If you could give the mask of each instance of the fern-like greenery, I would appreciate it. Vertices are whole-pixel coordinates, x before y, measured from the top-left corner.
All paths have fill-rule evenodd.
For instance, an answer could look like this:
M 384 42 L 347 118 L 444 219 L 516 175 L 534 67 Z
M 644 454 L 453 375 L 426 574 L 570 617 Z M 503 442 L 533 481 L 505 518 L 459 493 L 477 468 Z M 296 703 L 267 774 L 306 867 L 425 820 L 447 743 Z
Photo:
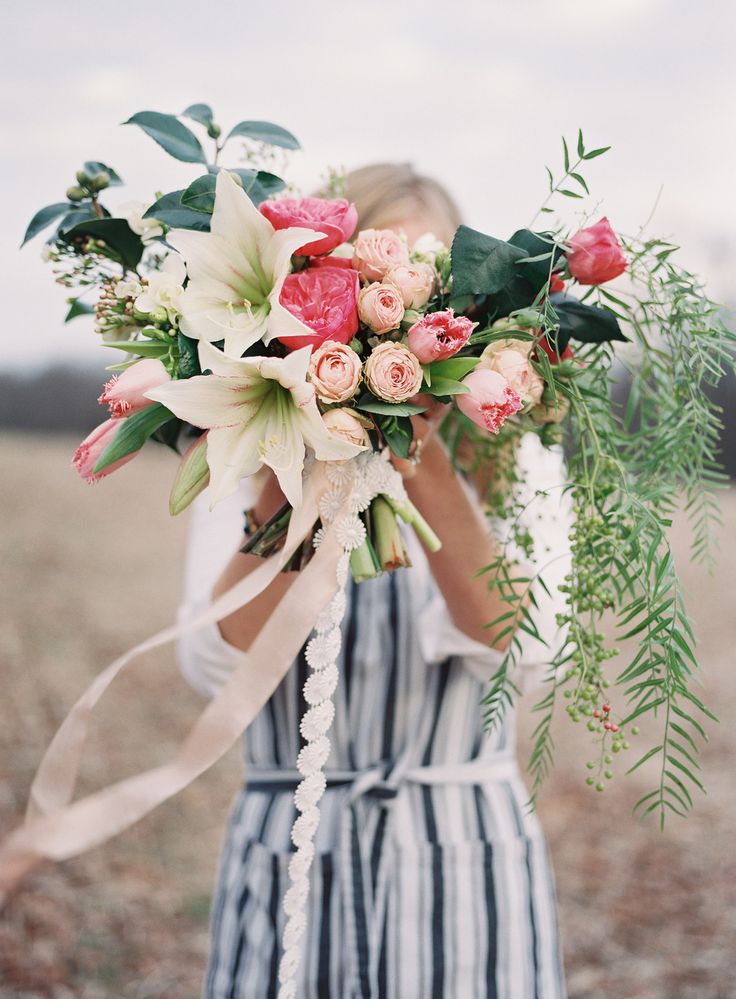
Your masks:
M 630 767 L 627 774 L 653 758 L 659 762 L 657 783 L 634 807 L 641 816 L 656 814 L 663 826 L 668 812 L 683 816 L 692 808 L 694 793 L 704 791 L 697 758 L 700 744 L 707 738 L 705 722 L 716 718 L 696 694 L 699 681 L 694 632 L 684 601 L 668 535 L 674 510 L 683 501 L 692 530 L 692 558 L 710 564 L 719 517 L 716 490 L 726 478 L 719 463 L 720 411 L 708 393 L 733 366 L 736 336 L 697 278 L 677 264 L 675 245 L 640 234 L 623 242 L 630 266 L 620 288 L 591 287 L 583 298 L 614 313 L 630 343 L 576 343 L 575 360 L 552 365 L 542 350 L 536 351 L 548 398 L 570 409 L 564 427 L 574 519 L 570 540 L 570 570 L 563 587 L 567 605 L 558 619 L 565 636 L 562 647 L 550 650 L 544 693 L 534 708 L 540 719 L 534 729 L 529 767 L 534 803 L 553 762 L 552 720 L 562 701 L 571 719 L 585 722 L 597 746 L 596 758 L 588 762 L 588 783 L 602 790 L 614 759 L 645 719 L 656 732 L 655 744 Z M 536 636 L 534 588 L 545 588 L 543 564 L 532 579 L 521 573 L 512 553 L 530 543 L 519 531 L 519 510 L 514 504 L 513 476 L 499 489 L 505 471 L 497 462 L 509 443 L 502 438 L 484 445 L 474 438 L 479 460 L 496 462 L 497 471 L 493 512 L 511 519 L 511 530 L 495 561 L 483 569 L 508 609 L 489 625 L 496 637 L 513 636 L 483 701 L 487 726 L 499 724 L 519 693 L 515 678 L 524 634 Z M 475 331 L 475 343 L 511 336 L 556 340 L 560 325 L 553 298 L 545 287 L 531 308 L 512 316 L 516 331 L 499 331 L 498 324 Z M 574 164 L 564 143 L 564 171 L 559 181 L 549 172 L 549 193 L 541 211 L 550 216 L 555 197 L 579 198 L 589 191 L 580 171 L 583 164 L 606 150 L 587 152 L 580 134 Z M 620 650 L 607 642 L 602 624 L 614 617 L 618 641 L 636 641 L 634 658 L 620 665 Z M 550 279 L 556 247 L 564 247 L 564 229 L 559 223 L 544 238 L 549 242 Z M 454 414 L 445 438 L 454 446 L 470 429 Z M 532 429 L 548 437 L 554 431 L 517 420 L 513 429 L 507 424 L 505 437 Z

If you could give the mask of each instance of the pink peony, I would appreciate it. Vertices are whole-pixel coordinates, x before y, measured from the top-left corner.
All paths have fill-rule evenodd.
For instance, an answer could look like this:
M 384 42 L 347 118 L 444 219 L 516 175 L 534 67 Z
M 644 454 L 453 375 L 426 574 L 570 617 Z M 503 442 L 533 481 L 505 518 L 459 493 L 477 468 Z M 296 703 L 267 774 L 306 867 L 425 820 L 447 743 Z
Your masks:
M 392 266 L 409 263 L 409 255 L 406 243 L 400 238 L 398 234 L 390 230 L 382 230 L 368 229 L 360 231 L 354 245 L 353 265 L 358 269 L 362 277 L 370 281 L 381 281 Z
M 576 233 L 568 241 L 570 248 L 567 255 L 567 261 L 569 272 L 581 285 L 598 285 L 611 280 L 623 273 L 628 265 L 620 244 L 607 218 L 603 217 L 599 222 Z
M 393 285 L 375 282 L 368 285 L 361 290 L 358 301 L 358 311 L 360 320 L 376 334 L 383 334 L 398 328 L 404 315 L 404 303 L 400 290 Z
M 98 402 L 107 405 L 113 418 L 123 417 L 139 411 L 154 404 L 144 395 L 148 390 L 153 389 L 170 380 L 170 376 L 162 362 L 158 359 L 148 358 L 139 361 L 106 383 Z
M 509 385 L 523 401 L 525 407 L 537 404 L 541 398 L 544 387 L 543 379 L 534 371 L 531 362 L 531 354 L 533 342 L 510 338 L 490 343 L 483 351 L 477 370 L 489 370 L 497 372 L 505 378 Z
M 322 267 L 303 270 L 286 276 L 280 295 L 281 304 L 314 332 L 310 335 L 299 336 L 285 335 L 276 338 L 292 351 L 305 346 L 316 346 L 329 339 L 346 344 L 358 331 L 357 297 L 359 289 L 359 279 L 356 271 L 335 267 Z
M 328 340 L 313 349 L 309 369 L 310 379 L 319 399 L 327 404 L 344 402 L 354 396 L 360 381 L 362 365 L 359 355 L 348 345 Z
M 405 309 L 419 309 L 426 305 L 433 293 L 436 275 L 434 268 L 427 263 L 418 262 L 413 264 L 399 264 L 390 268 L 385 277 L 385 281 L 392 284 L 398 288 L 402 295 Z
M 410 349 L 423 365 L 447 359 L 457 353 L 467 342 L 475 325 L 468 318 L 454 315 L 453 310 L 449 309 L 444 311 L 428 314 L 411 326 L 408 332 L 408 344 Z
M 418 360 L 403 344 L 387 341 L 376 346 L 366 361 L 365 370 L 366 383 L 373 394 L 386 401 L 395 403 L 404 402 L 419 391 L 422 381 L 422 371 Z
M 139 451 L 132 452 L 107 467 L 102 471 L 95 474 L 93 470 L 97 462 L 123 425 L 119 419 L 108 419 L 92 431 L 78 447 L 72 459 L 73 466 L 88 483 L 95 483 L 131 460 Z
M 323 234 L 323 236 L 304 245 L 294 252 L 299 255 L 320 255 L 328 253 L 344 242 L 350 239 L 356 228 L 358 216 L 356 207 L 343 198 L 327 199 L 306 197 L 302 198 L 285 198 L 263 201 L 258 208 L 271 223 L 276 230 L 303 227 Z
M 466 376 L 462 383 L 470 389 L 469 393 L 457 395 L 457 405 L 461 412 L 478 426 L 494 434 L 498 434 L 506 419 L 519 411 L 522 407 L 522 401 L 519 395 L 498 372 L 487 369 L 476 369 Z
M 318 256 L 310 258 L 309 264 L 310 268 L 333 267 L 347 269 L 353 269 L 352 257 L 348 258 L 332 254 L 327 256 Z

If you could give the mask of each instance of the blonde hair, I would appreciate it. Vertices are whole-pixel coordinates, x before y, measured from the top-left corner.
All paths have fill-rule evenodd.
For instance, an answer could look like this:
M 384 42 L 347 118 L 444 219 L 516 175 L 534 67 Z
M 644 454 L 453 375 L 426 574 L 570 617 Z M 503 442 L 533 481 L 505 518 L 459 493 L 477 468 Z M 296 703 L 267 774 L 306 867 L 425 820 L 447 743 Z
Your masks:
M 355 204 L 358 211 L 360 228 L 388 228 L 399 219 L 408 218 L 415 214 L 422 214 L 431 217 L 434 235 L 448 245 L 462 220 L 458 206 L 444 186 L 434 179 L 417 173 L 410 164 L 379 163 L 369 165 L 350 171 L 346 178 L 346 198 Z

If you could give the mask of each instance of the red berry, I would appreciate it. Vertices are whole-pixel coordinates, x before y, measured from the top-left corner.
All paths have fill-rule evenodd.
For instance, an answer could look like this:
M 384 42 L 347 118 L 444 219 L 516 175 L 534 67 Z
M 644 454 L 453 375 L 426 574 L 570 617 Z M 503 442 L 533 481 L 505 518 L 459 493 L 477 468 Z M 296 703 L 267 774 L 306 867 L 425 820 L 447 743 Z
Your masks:
M 597 718 L 601 718 L 602 713 L 600 709 L 595 709 L 593 712 L 593 717 Z
M 607 721 L 604 724 L 604 729 L 607 730 L 612 730 L 613 726 L 611 722 Z
M 611 705 L 607 703 L 602 705 L 602 710 L 608 714 L 611 710 Z
M 611 724 L 611 731 L 615 733 L 619 731 L 619 726 L 615 724 Z

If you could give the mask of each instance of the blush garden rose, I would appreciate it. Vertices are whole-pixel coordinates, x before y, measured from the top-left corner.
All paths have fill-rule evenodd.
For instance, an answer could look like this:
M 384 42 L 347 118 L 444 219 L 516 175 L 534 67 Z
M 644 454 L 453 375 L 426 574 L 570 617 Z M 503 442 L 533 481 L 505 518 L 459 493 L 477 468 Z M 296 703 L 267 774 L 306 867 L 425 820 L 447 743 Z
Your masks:
M 365 370 L 366 383 L 373 394 L 388 402 L 398 403 L 406 401 L 418 392 L 422 382 L 422 371 L 418 359 L 404 344 L 387 341 L 376 346 L 366 361 Z

